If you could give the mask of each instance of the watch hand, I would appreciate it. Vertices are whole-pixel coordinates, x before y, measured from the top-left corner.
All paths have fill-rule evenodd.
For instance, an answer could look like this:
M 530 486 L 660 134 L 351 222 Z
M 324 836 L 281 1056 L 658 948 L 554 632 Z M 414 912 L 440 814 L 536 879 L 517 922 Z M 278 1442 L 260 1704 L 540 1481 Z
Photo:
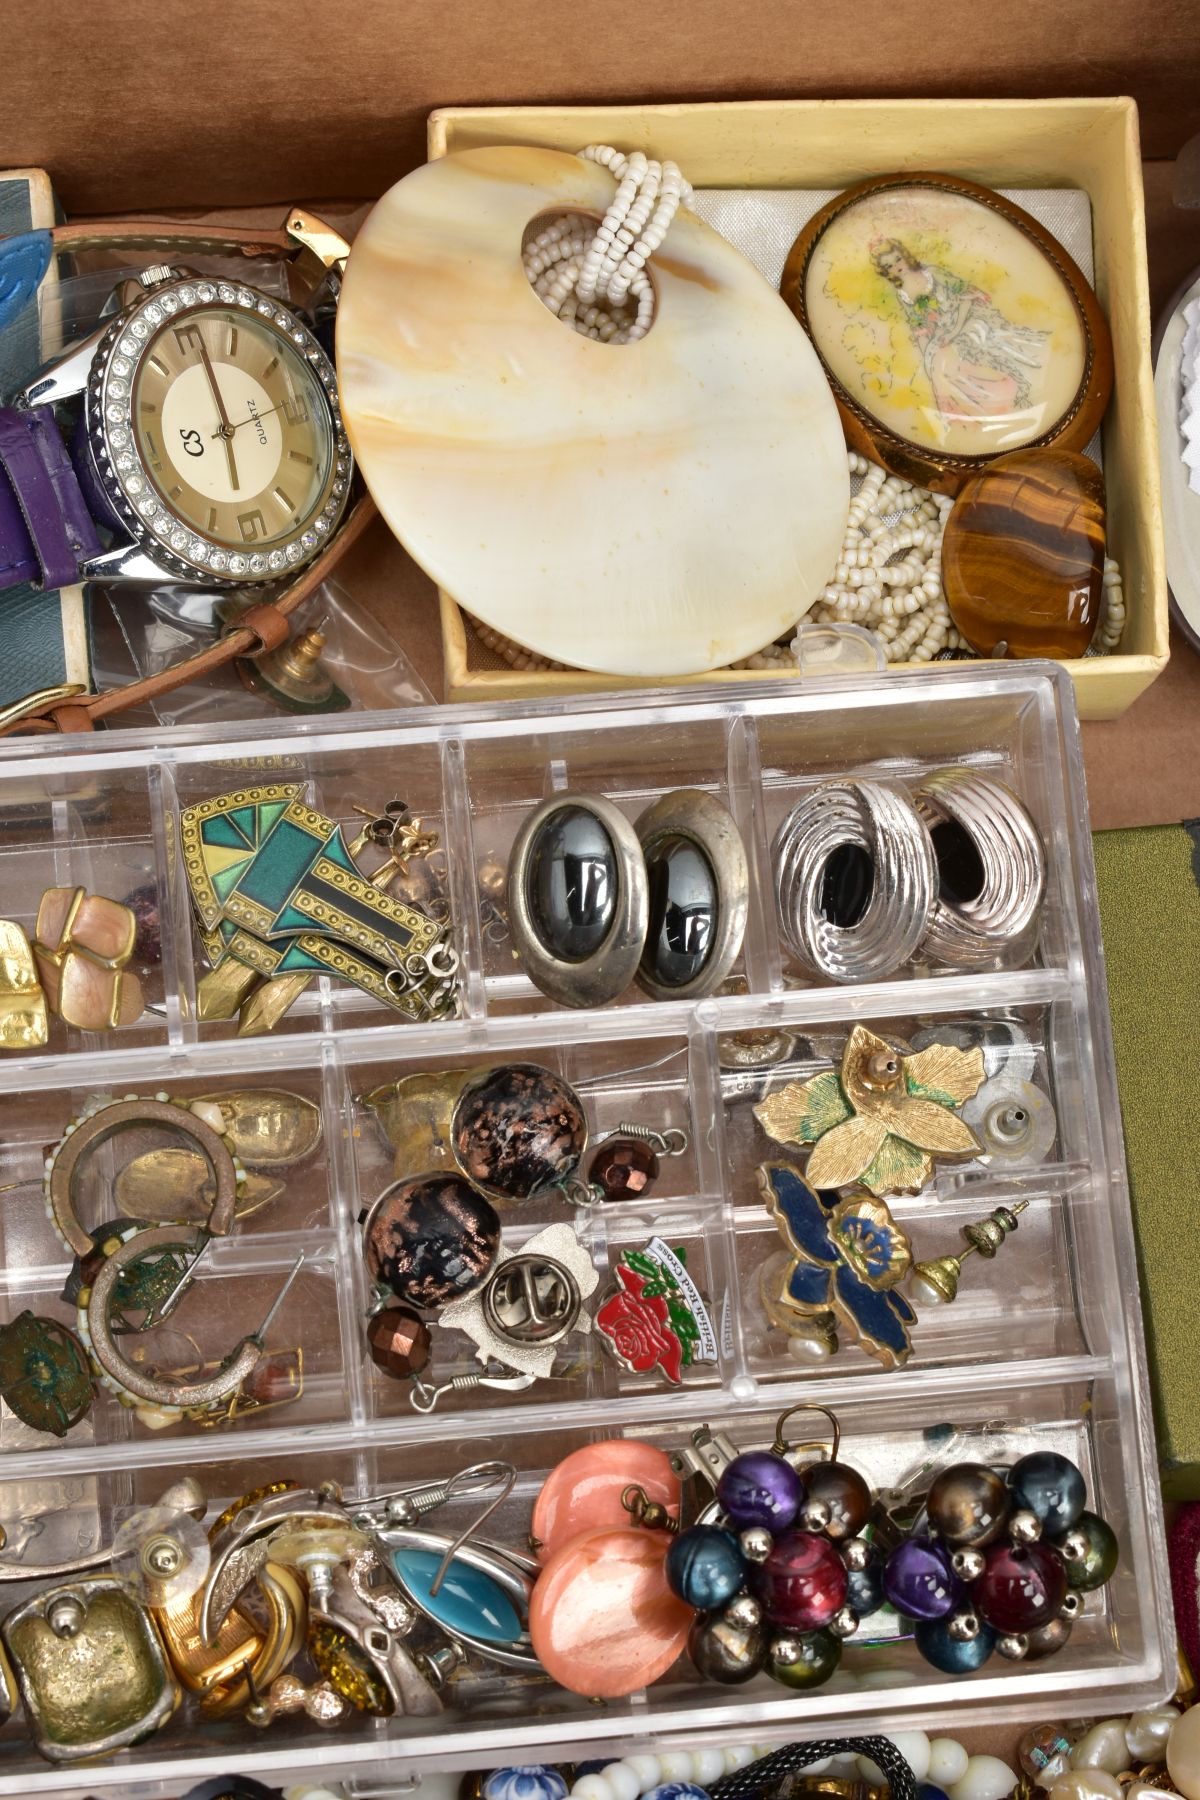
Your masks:
M 197 334 L 199 353 L 222 423 L 218 434 L 224 441 L 229 470 L 231 485 L 236 492 L 239 488 L 238 473 L 231 439 L 234 429 L 227 412 L 203 338 Z
M 228 432 L 222 427 L 212 434 L 212 438 L 231 436 L 247 424 L 263 420 L 271 416 L 289 403 L 293 396 L 289 396 L 266 412 L 249 414 L 247 418 L 229 427 Z

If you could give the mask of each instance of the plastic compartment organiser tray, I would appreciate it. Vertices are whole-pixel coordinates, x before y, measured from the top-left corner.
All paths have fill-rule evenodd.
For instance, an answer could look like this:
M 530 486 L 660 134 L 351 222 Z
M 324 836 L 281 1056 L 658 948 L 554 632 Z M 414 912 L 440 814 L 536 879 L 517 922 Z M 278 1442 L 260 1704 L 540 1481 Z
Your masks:
M 44 1151 L 96 1093 L 198 1095 L 249 1086 L 287 1088 L 321 1109 L 322 1142 L 265 1207 L 213 1248 L 178 1315 L 182 1354 L 217 1357 L 260 1320 L 300 1244 L 307 1259 L 272 1330 L 272 1348 L 303 1348 L 303 1397 L 210 1431 L 183 1424 L 153 1432 L 107 1396 L 61 1441 L 0 1415 L 0 1515 L 14 1553 L 42 1563 L 88 1551 L 185 1471 L 200 1478 L 213 1508 L 271 1479 L 337 1480 L 349 1495 L 371 1495 L 491 1457 L 515 1463 L 518 1482 L 487 1534 L 519 1546 L 540 1479 L 571 1448 L 621 1434 L 677 1449 L 704 1423 L 746 1446 L 769 1444 L 775 1415 L 801 1399 L 833 1407 L 843 1425 L 842 1453 L 879 1488 L 918 1468 L 957 1427 L 956 1456 L 1004 1463 L 1037 1446 L 1061 1448 L 1084 1469 L 1092 1505 L 1118 1530 L 1122 1561 L 1054 1660 L 989 1665 L 965 1682 L 939 1676 L 906 1641 L 848 1647 L 835 1679 L 808 1695 L 759 1679 L 739 1690 L 702 1684 L 685 1661 L 647 1692 L 599 1706 L 514 1673 L 469 1672 L 439 1719 L 360 1720 L 333 1736 L 292 1717 L 261 1733 L 234 1721 L 206 1727 L 186 1705 L 161 1733 L 110 1762 L 61 1771 L 39 1761 L 19 1720 L 0 1733 L 0 1794 L 170 1796 L 231 1767 L 280 1783 L 334 1764 L 354 1794 L 389 1795 L 416 1771 L 627 1752 L 648 1742 L 779 1739 L 917 1723 L 1013 1721 L 1089 1711 L 1115 1714 L 1165 1697 L 1175 1676 L 1137 1291 L 1079 744 L 1069 678 L 1052 665 L 1021 664 L 867 680 L 647 693 L 511 707 L 427 710 L 228 728 L 183 727 L 157 748 L 130 734 L 6 745 L 0 763 L 0 914 L 30 926 L 43 887 L 79 884 L 119 899 L 140 886 L 157 896 L 163 952 L 140 1024 L 103 1039 L 55 1028 L 44 1051 L 6 1058 L 0 1106 L 0 1319 L 29 1308 L 71 1321 L 60 1296 L 68 1269 L 39 1192 Z M 538 1062 L 562 1073 L 584 1096 L 594 1136 L 624 1120 L 687 1130 L 688 1153 L 669 1161 L 649 1197 L 571 1214 L 556 1196 L 506 1210 L 507 1241 L 571 1216 L 604 1279 L 619 1253 L 657 1235 L 679 1245 L 719 1324 L 720 1360 L 693 1366 L 678 1389 L 624 1369 L 581 1336 L 558 1359 L 567 1376 L 512 1395 L 465 1386 L 424 1417 L 368 1357 L 358 1217 L 391 1178 L 391 1151 L 361 1095 L 404 1074 L 504 1060 Z M 1013 1173 L 971 1162 L 943 1168 L 922 1195 L 892 1203 L 926 1258 L 954 1250 L 962 1223 L 1024 1200 L 1020 1229 L 994 1262 L 975 1258 L 954 1305 L 921 1312 L 910 1363 L 886 1372 L 847 1342 L 830 1362 L 806 1366 L 763 1320 L 756 1274 L 779 1243 L 762 1207 L 754 1171 L 775 1153 L 752 1112 L 765 1090 L 826 1065 L 857 1021 L 894 1038 L 986 1020 L 1023 1045 L 1023 1069 L 1053 1098 L 1058 1134 L 1046 1160 Z M 398 797 L 443 837 L 445 887 L 464 970 L 460 1019 L 410 1024 L 351 988 L 318 978 L 270 1037 L 238 1038 L 234 1024 L 196 1022 L 197 954 L 175 825 L 181 807 L 252 781 L 305 780 L 312 805 L 340 820 Z M 1046 843 L 1049 881 L 1038 956 L 1022 968 L 966 976 L 924 967 L 859 988 L 798 985 L 777 931 L 770 844 L 781 817 L 814 784 L 844 772 L 903 781 L 955 762 L 998 775 L 1021 794 Z M 693 1004 L 652 1002 L 636 989 L 596 1012 L 556 1007 L 525 979 L 491 894 L 522 820 L 549 794 L 567 787 L 605 795 L 630 817 L 679 786 L 708 788 L 730 808 L 748 850 L 752 902 L 732 991 Z M 730 1036 L 775 1032 L 786 1060 L 767 1070 L 731 1067 Z M 473 1344 L 442 1332 L 442 1377 L 472 1370 Z M 95 1222 L 114 1172 L 101 1154 L 80 1211 Z M 471 1517 L 465 1506 L 442 1515 L 455 1530 Z M 5 1607 L 34 1589 L 7 1587 Z

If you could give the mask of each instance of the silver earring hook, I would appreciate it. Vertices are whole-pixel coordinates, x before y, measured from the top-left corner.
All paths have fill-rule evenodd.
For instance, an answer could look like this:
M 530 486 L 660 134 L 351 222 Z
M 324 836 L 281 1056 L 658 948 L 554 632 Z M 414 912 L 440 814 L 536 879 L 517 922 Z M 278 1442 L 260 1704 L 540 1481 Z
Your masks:
M 514 1465 L 497 1461 L 470 1466 L 453 1477 L 447 1488 L 448 1497 L 453 1496 L 458 1482 L 462 1480 L 475 1481 L 481 1476 L 499 1480 L 502 1484 L 497 1494 L 477 1518 L 470 1522 L 448 1548 L 439 1565 L 429 1589 L 430 1596 L 435 1597 L 459 1549 L 476 1534 L 509 1495 L 515 1485 L 517 1472 Z M 468 1492 L 476 1492 L 474 1485 L 469 1485 Z

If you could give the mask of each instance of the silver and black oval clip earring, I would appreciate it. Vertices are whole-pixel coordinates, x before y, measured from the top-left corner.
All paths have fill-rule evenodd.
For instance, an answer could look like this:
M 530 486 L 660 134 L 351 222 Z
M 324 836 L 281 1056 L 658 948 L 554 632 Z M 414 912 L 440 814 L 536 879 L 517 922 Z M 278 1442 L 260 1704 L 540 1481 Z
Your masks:
M 640 815 L 635 828 L 644 855 L 648 893 L 648 932 L 638 972 L 639 985 L 658 1000 L 692 1000 L 714 992 L 737 962 L 745 932 L 749 894 L 748 866 L 743 843 L 728 809 L 710 793 L 684 788 L 663 795 Z
M 844 984 L 886 979 L 912 958 L 925 935 L 936 892 L 936 868 L 932 844 L 924 823 L 904 795 L 879 782 L 849 778 L 823 784 L 797 805 L 781 824 L 773 844 L 778 912 L 786 948 L 809 975 Z
M 563 1006 L 580 1007 L 602 1006 L 622 993 L 634 977 L 645 945 L 648 917 L 646 869 L 637 835 L 622 812 L 602 796 L 564 790 L 543 802 L 525 820 L 514 843 L 507 876 L 507 905 L 512 939 L 525 972 L 540 991 Z
M 947 768 L 936 771 L 913 790 L 913 801 L 929 832 L 937 867 L 937 891 L 921 951 L 926 958 L 960 969 L 1015 967 L 1029 960 L 1036 948 L 1046 884 L 1046 856 L 1040 835 L 1023 803 L 1005 783 L 967 768 Z

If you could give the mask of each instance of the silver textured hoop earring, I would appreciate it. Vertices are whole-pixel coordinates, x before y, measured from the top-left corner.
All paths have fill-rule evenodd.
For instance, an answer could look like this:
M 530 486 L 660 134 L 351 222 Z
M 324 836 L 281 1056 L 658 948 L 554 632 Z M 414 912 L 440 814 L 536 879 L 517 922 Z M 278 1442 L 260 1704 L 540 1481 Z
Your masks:
M 1018 966 L 1032 956 L 1036 947 L 1046 884 L 1046 854 L 1039 832 L 1019 797 L 1003 782 L 966 768 L 947 768 L 934 772 L 913 790 L 913 803 L 929 832 L 937 865 L 937 891 L 922 949 L 923 957 L 961 969 Z
M 936 864 L 928 830 L 904 794 L 879 782 L 847 778 L 822 785 L 796 806 L 779 827 L 773 845 L 778 913 L 785 944 L 797 963 L 810 975 L 845 984 L 885 979 L 911 959 L 925 935 L 936 894 Z
M 562 791 L 542 802 L 525 820 L 513 845 L 507 876 L 507 910 L 514 945 L 527 976 L 543 994 L 565 1006 L 580 1007 L 600 1006 L 618 997 L 633 979 L 644 949 L 648 925 L 648 895 L 645 863 L 637 834 L 623 813 L 607 799 L 589 793 Z

